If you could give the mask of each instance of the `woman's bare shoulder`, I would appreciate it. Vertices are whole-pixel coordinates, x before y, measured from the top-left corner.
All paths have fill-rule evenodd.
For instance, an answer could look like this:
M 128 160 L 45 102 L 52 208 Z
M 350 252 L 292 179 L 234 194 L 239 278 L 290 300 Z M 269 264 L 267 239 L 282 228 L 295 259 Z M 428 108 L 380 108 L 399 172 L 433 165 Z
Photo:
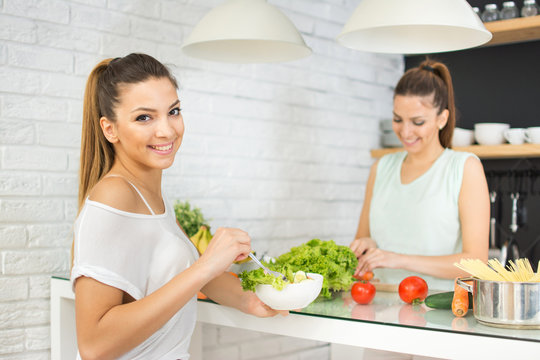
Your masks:
M 474 179 L 478 176 L 485 177 L 484 172 L 483 166 L 480 160 L 475 156 L 468 156 L 466 159 L 464 166 L 464 173 L 465 177 L 472 178 Z
M 104 204 L 119 210 L 130 212 L 137 212 L 139 208 L 140 197 L 127 180 L 122 177 L 112 176 L 110 177 L 104 177 L 94 186 L 89 195 L 90 200 Z
M 482 197 L 486 198 L 488 193 L 488 187 L 483 166 L 480 160 L 474 156 L 469 156 L 465 162 L 461 187 L 460 198 L 467 199 Z

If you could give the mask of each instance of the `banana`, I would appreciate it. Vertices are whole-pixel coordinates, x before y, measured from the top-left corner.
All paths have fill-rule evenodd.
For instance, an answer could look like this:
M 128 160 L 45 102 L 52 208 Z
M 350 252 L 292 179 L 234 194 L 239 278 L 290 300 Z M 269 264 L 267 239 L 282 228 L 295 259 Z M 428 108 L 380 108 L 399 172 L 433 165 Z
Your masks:
M 213 236 L 210 231 L 210 230 L 209 226 L 206 231 L 206 235 L 209 243 L 212 240 Z
M 200 240 L 198 244 L 198 249 L 201 254 L 205 251 L 212 238 L 212 234 L 210 232 L 209 228 L 205 226 L 201 226 L 201 229 L 204 228 L 200 238 Z
M 201 226 L 196 234 L 193 235 L 190 239 L 194 245 L 198 248 L 200 240 L 201 239 L 204 232 L 203 226 Z

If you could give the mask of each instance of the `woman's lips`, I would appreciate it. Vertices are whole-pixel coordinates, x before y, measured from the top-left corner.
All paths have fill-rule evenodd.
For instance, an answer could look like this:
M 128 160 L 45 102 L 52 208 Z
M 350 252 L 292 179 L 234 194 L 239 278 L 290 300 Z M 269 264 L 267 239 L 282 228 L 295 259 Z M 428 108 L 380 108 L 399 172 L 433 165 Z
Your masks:
M 171 153 L 173 150 L 173 146 L 174 142 L 171 142 L 167 144 L 153 145 L 149 145 L 148 147 L 153 151 L 159 154 L 165 155 Z
M 403 145 L 406 146 L 410 147 L 411 146 L 415 145 L 419 140 L 418 138 L 416 139 L 411 141 L 403 140 L 402 141 Z

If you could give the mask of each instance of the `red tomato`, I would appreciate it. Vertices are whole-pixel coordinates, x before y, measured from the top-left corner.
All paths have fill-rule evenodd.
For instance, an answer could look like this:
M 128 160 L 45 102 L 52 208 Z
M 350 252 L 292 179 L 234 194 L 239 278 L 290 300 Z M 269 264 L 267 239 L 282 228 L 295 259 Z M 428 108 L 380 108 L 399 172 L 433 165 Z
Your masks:
M 362 276 L 354 275 L 352 276 L 356 279 L 359 280 L 370 281 L 373 277 L 374 276 L 373 272 L 369 271 L 366 271 Z
M 369 304 L 373 299 L 375 295 L 376 291 L 374 285 L 369 282 L 364 281 L 360 281 L 353 284 L 351 291 L 352 298 L 359 304 Z
M 427 296 L 428 292 L 428 286 L 425 280 L 417 276 L 410 276 L 401 281 L 398 288 L 400 298 L 406 303 L 410 304 L 413 303 L 422 303 Z

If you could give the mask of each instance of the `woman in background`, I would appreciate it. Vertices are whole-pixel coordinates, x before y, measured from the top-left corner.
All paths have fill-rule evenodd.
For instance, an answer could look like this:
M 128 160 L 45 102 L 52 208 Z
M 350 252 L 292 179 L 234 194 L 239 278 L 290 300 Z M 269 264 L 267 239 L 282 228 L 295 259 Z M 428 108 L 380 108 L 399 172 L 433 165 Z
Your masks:
M 405 151 L 384 156 L 372 166 L 367 184 L 364 202 L 355 239 L 350 246 L 359 259 L 356 275 L 375 269 L 375 276 L 383 282 L 398 284 L 407 276 L 418 275 L 426 280 L 430 289 L 446 290 L 453 289 L 453 280 L 456 276 L 465 274 L 452 264 L 463 258 L 476 258 L 486 261 L 488 254 L 489 219 L 489 201 L 487 184 L 481 162 L 475 155 L 451 150 L 451 142 L 456 120 L 453 88 L 450 72 L 444 64 L 427 60 L 407 71 L 399 81 L 394 92 L 393 129 L 403 145 Z
M 219 228 L 204 254 L 199 256 L 195 248 L 177 223 L 173 209 L 162 193 L 162 171 L 171 166 L 182 141 L 184 130 L 176 81 L 165 66 L 150 56 L 142 54 L 131 54 L 122 58 L 104 60 L 94 68 L 88 79 L 84 98 L 79 197 L 79 214 L 75 224 L 74 257 L 71 279 L 75 293 L 77 332 L 79 356 L 84 359 L 187 359 L 190 338 L 196 321 L 196 295 L 199 290 L 215 301 L 258 316 L 273 316 L 278 312 L 269 308 L 251 292 L 244 292 L 237 278 L 226 272 L 233 261 L 245 258 L 250 252 L 250 239 L 247 233 L 239 229 Z

